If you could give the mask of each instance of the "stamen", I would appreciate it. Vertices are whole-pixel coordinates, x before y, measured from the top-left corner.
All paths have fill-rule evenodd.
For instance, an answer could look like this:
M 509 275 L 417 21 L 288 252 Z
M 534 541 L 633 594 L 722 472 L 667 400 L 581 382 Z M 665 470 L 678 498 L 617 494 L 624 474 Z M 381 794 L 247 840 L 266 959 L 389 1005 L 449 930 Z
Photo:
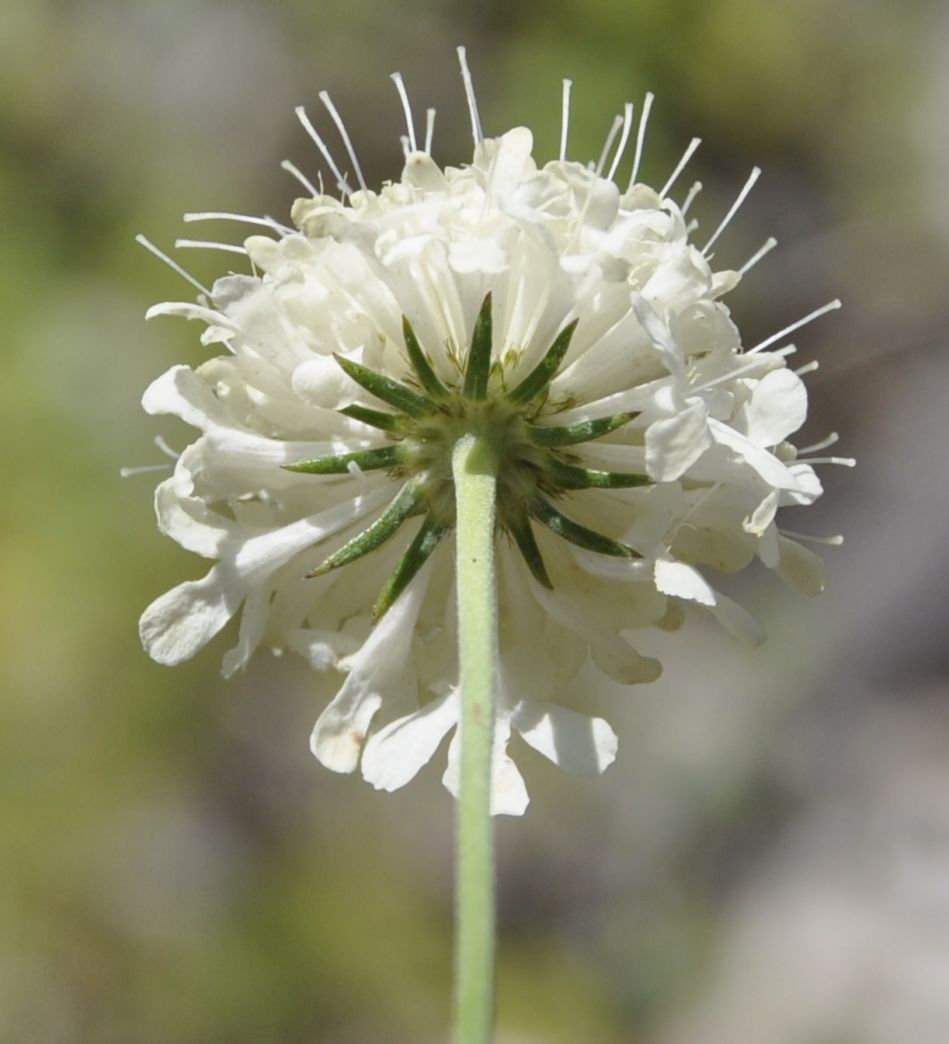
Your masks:
M 823 537 L 800 533 L 782 528 L 779 528 L 779 533 L 786 537 L 803 542 L 817 544 L 825 546 L 841 546 L 844 541 L 843 535 L 836 535 Z
M 748 179 L 736 199 L 720 224 L 703 248 L 702 252 L 705 256 L 731 221 L 737 212 L 761 174 L 761 168 L 754 167 Z
M 643 150 L 645 135 L 651 109 L 654 99 L 653 92 L 647 92 L 645 97 L 638 128 L 636 146 L 632 171 L 627 191 L 631 189 L 636 182 Z
M 680 208 L 683 215 L 686 215 L 692 203 L 703 187 L 703 183 L 697 180 L 690 188 L 685 200 Z
M 834 457 L 811 457 L 806 460 L 807 465 L 831 465 L 852 468 L 856 466 L 856 458 L 832 456 Z
M 738 269 L 738 275 L 743 276 L 752 268 L 777 245 L 777 240 L 773 237 L 769 237 L 756 253 Z
M 572 84 L 572 80 L 564 78 L 563 83 L 562 108 L 562 123 L 559 158 L 560 162 L 564 162 L 566 157 L 569 122 L 570 96 Z
M 120 467 L 119 472 L 120 478 L 126 478 L 136 476 L 141 474 L 167 470 L 171 468 L 171 464 L 161 463 L 160 464 L 126 467 Z
M 628 101 L 624 106 L 623 125 L 622 134 L 615 154 L 607 176 L 607 180 L 613 180 L 619 165 L 628 140 L 631 128 L 634 109 L 634 105 Z
M 404 158 L 408 160 L 412 152 L 410 138 L 406 135 L 400 135 L 400 142 Z
M 316 188 L 308 178 L 289 160 L 283 160 L 279 166 L 292 175 L 314 198 L 318 198 L 323 195 L 322 191 Z
M 390 77 L 394 83 L 399 94 L 403 109 L 411 152 L 418 152 L 415 133 L 414 124 L 410 103 L 401 73 L 395 72 Z
M 603 150 L 593 170 L 597 177 L 602 177 L 603 173 L 603 168 L 606 164 L 606 158 L 609 154 L 620 128 L 623 124 L 623 116 L 614 116 L 613 121 L 610 125 L 610 130 L 603 145 Z
M 748 354 L 756 353 L 765 349 L 788 334 L 806 325 L 824 315 L 841 307 L 840 299 L 836 299 L 817 309 L 796 322 L 791 324 L 749 350 Z
M 661 199 L 666 197 L 677 179 L 701 143 L 702 138 L 692 138 L 684 153 L 664 186 L 660 191 L 659 195 Z
M 352 189 L 340 171 L 327 147 L 311 122 L 303 106 L 296 106 L 294 112 L 304 129 L 316 145 L 335 178 L 337 186 L 347 195 L 352 195 Z
M 432 144 L 436 113 L 435 108 L 428 108 L 426 111 L 426 129 L 424 150 L 426 154 L 431 155 Z
M 836 444 L 839 440 L 839 434 L 835 432 L 831 432 L 826 438 L 809 446 L 798 449 L 797 454 L 798 460 L 806 455 L 812 453 L 819 452 Z
M 214 241 L 204 241 L 179 238 L 175 242 L 176 249 L 180 248 L 191 249 L 210 249 L 247 255 L 247 250 L 241 245 L 219 243 Z
M 465 46 L 458 46 L 457 51 L 468 106 L 474 144 L 476 148 L 483 142 L 483 136 L 471 74 L 467 62 Z
M 819 368 L 820 364 L 818 360 L 812 360 L 812 361 L 794 370 L 794 371 L 799 377 L 817 371 Z
M 324 90 L 319 93 L 319 97 L 333 120 L 338 130 L 354 169 L 360 188 L 364 191 L 368 190 L 353 146 L 344 124 L 328 92 Z
M 192 276 L 181 266 L 147 239 L 143 234 L 135 235 L 135 241 L 144 247 L 204 295 L 211 298 L 211 291 Z
M 153 442 L 160 451 L 173 460 L 177 461 L 180 455 L 180 453 L 172 449 L 163 436 L 158 435 L 154 437 Z
M 232 221 L 265 227 L 279 232 L 284 235 L 293 234 L 296 230 L 281 223 L 269 216 L 262 217 L 236 214 L 227 212 L 192 212 L 183 215 L 183 221 L 187 223 L 210 220 L 221 220 Z

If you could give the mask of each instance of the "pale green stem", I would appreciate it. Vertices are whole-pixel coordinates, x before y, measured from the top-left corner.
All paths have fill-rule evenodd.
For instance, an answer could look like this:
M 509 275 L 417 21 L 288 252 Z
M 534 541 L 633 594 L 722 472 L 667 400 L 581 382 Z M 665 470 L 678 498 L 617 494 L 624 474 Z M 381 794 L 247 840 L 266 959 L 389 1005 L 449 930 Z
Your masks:
M 455 1044 L 490 1044 L 494 1014 L 494 973 L 495 917 L 493 836 L 490 812 L 491 756 L 494 727 L 497 642 L 497 619 L 494 551 L 497 458 L 490 440 L 467 434 L 455 445 L 452 461 L 456 503 L 456 552 L 461 709 L 460 787 L 457 814 L 455 993 Z

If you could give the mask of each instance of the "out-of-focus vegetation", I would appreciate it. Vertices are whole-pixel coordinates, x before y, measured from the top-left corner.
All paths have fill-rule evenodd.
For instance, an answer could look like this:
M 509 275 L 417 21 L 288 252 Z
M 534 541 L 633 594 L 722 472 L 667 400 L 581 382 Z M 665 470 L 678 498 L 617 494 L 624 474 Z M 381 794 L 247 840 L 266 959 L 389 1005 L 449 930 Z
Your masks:
M 135 619 L 151 598 L 202 567 L 154 531 L 150 474 L 119 480 L 120 467 L 163 462 L 154 434 L 181 449 L 189 433 L 139 413 L 140 390 L 172 362 L 203 357 L 188 323 L 141 318 L 149 303 L 191 291 L 132 241 L 137 231 L 170 248 L 185 209 L 286 214 L 295 186 L 277 166 L 285 155 L 312 172 L 317 158 L 292 118 L 292 105 L 331 88 L 372 180 L 397 174 L 399 102 L 386 76 L 400 68 L 418 106 L 437 105 L 436 157 L 457 163 L 467 148 L 466 116 L 452 46 L 467 42 L 488 133 L 522 121 L 535 128 L 541 157 L 556 150 L 562 76 L 574 78 L 571 154 L 595 158 L 614 112 L 649 88 L 658 93 L 643 173 L 661 183 L 693 132 L 706 140 L 692 168 L 707 186 L 695 213 L 713 225 L 756 162 L 766 173 L 718 252 L 737 266 L 772 232 L 782 244 L 731 298 L 749 343 L 838 294 L 847 309 L 801 334 L 801 363 L 814 358 L 812 442 L 837 427 L 862 468 L 826 473 L 827 497 L 806 524 L 847 532 L 848 545 L 829 554 L 830 592 L 814 603 L 753 580 L 740 593 L 769 622 L 771 644 L 753 653 L 698 625 L 653 643 L 670 665 L 664 680 L 646 689 L 601 694 L 621 732 L 621 759 L 600 782 L 566 780 L 526 753 L 533 803 L 526 820 L 500 823 L 500 1042 L 685 1044 L 944 1044 L 949 1034 L 949 709 L 943 597 L 946 575 L 949 277 L 949 24 L 944 3 L 804 0 L 584 0 L 465 5 L 456 2 L 266 3 L 14 0 L 0 9 L 0 279 L 4 340 L 0 419 L 4 482 L 0 517 L 0 1040 L 21 1044 L 351 1044 L 442 1041 L 448 1016 L 451 915 L 451 808 L 434 765 L 408 790 L 390 797 L 321 770 L 305 749 L 309 728 L 332 686 L 292 660 L 258 659 L 246 675 L 225 684 L 216 672 L 225 640 L 174 672 L 151 664 L 138 647 Z M 186 258 L 201 280 L 225 270 L 227 254 Z

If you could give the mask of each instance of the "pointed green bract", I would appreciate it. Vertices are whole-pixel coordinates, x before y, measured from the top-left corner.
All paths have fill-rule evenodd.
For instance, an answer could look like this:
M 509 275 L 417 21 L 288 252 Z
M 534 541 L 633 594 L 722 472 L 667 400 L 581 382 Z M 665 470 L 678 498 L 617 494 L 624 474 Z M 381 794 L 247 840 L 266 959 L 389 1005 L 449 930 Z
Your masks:
M 354 404 L 340 409 L 338 412 L 350 418 L 375 428 L 391 433 L 399 433 L 404 426 L 405 418 L 398 415 L 372 409 Z
M 536 397 L 545 390 L 556 373 L 567 351 L 579 320 L 575 319 L 558 335 L 544 356 L 527 377 L 513 389 L 506 393 L 506 398 L 513 403 L 525 403 Z
M 377 372 L 334 353 L 334 358 L 347 375 L 372 395 L 413 418 L 420 419 L 430 415 L 436 408 L 435 403 L 402 384 Z
M 558 535 L 579 547 L 598 553 L 616 557 L 631 558 L 641 557 L 637 552 L 623 544 L 577 523 L 562 514 L 548 502 L 540 497 L 533 497 L 528 505 L 528 509 L 535 518 Z
M 650 479 L 642 474 L 605 471 L 590 469 L 567 463 L 550 454 L 545 464 L 545 472 L 560 488 L 575 490 L 594 488 L 631 488 L 651 484 Z
M 441 540 L 451 530 L 451 525 L 435 521 L 432 515 L 428 513 L 421 528 L 409 546 L 377 598 L 372 613 L 373 622 L 378 622 L 416 575 L 433 552 Z
M 574 445 L 597 439 L 621 427 L 637 416 L 637 412 L 627 412 L 561 427 L 552 427 L 527 424 L 527 435 L 535 445 L 553 448 L 561 446 Z
M 553 585 L 547 572 L 541 552 L 536 542 L 527 512 L 517 504 L 503 507 L 501 521 L 514 540 L 534 578 L 545 588 L 552 589 Z
M 416 336 L 408 318 L 403 315 L 403 330 L 404 340 L 411 364 L 421 385 L 429 395 L 436 399 L 443 399 L 447 397 L 448 392 L 435 373 Z
M 285 470 L 309 474 L 320 475 L 340 474 L 349 472 L 349 463 L 355 464 L 363 471 L 376 470 L 395 467 L 399 464 L 402 454 L 401 447 L 397 445 L 374 449 L 359 451 L 333 456 L 322 457 L 282 466 Z
M 316 577 L 349 563 L 373 551 L 391 538 L 406 519 L 419 512 L 425 503 L 413 482 L 407 482 L 396 497 L 377 520 L 327 558 L 306 577 Z
M 485 297 L 475 324 L 466 364 L 463 395 L 467 399 L 473 401 L 482 401 L 486 399 L 492 352 L 492 296 L 490 292 Z

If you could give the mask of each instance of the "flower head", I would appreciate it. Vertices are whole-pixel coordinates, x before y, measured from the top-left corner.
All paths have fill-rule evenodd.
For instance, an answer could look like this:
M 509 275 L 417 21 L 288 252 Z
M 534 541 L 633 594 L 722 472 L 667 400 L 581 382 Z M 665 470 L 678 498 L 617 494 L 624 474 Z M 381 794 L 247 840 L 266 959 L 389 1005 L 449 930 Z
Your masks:
M 498 457 L 499 697 L 493 771 L 493 811 L 520 814 L 528 802 L 523 782 L 507 751 L 512 732 L 570 772 L 601 773 L 615 757 L 616 735 L 604 720 L 582 714 L 576 677 L 585 662 L 623 685 L 654 680 L 661 667 L 629 644 L 633 629 L 677 626 L 683 602 L 706 607 L 730 630 L 758 637 L 751 617 L 712 587 L 701 568 L 733 572 L 757 557 L 797 588 L 813 592 L 822 586 L 819 559 L 776 526 L 780 506 L 811 504 L 822 492 L 813 468 L 787 440 L 806 419 L 807 392 L 779 345 L 785 332 L 747 351 L 721 298 L 770 244 L 739 271 L 713 271 L 709 250 L 758 175 L 755 171 L 729 215 L 702 250 L 693 245 L 686 210 L 669 193 L 697 141 L 659 192 L 637 182 L 651 95 L 638 122 L 631 175 L 624 190 L 616 180 L 634 126 L 632 105 L 615 121 L 598 165 L 566 160 L 570 84 L 565 85 L 562 155 L 539 168 L 525 128 L 485 139 L 461 52 L 475 148 L 470 165 L 440 168 L 431 157 L 433 111 L 421 146 L 401 78 L 395 77 L 406 115 L 405 164 L 400 180 L 370 191 L 338 112 L 323 94 L 358 184 L 351 185 L 306 114 L 297 110 L 340 190 L 340 199 L 318 190 L 291 166 L 309 193 L 293 205 L 293 229 L 269 219 L 246 219 L 269 229 L 243 243 L 254 273 L 225 275 L 193 303 L 163 303 L 148 312 L 196 319 L 206 325 L 201 342 L 223 350 L 195 369 L 176 365 L 150 386 L 142 401 L 147 412 L 174 414 L 202 431 L 155 493 L 159 526 L 183 546 L 216 562 L 203 579 L 181 584 L 152 603 L 140 620 L 143 643 L 155 660 L 172 665 L 191 656 L 239 614 L 238 644 L 224 657 L 225 674 L 241 669 L 258 646 L 296 650 L 318 668 L 343 672 L 341 689 L 316 722 L 310 746 L 321 763 L 391 791 L 410 780 L 457 724 L 459 711 L 451 545 L 455 521 L 450 459 L 453 445 L 467 432 L 489 438 Z M 447 787 L 456 788 L 457 737 L 448 749 Z

